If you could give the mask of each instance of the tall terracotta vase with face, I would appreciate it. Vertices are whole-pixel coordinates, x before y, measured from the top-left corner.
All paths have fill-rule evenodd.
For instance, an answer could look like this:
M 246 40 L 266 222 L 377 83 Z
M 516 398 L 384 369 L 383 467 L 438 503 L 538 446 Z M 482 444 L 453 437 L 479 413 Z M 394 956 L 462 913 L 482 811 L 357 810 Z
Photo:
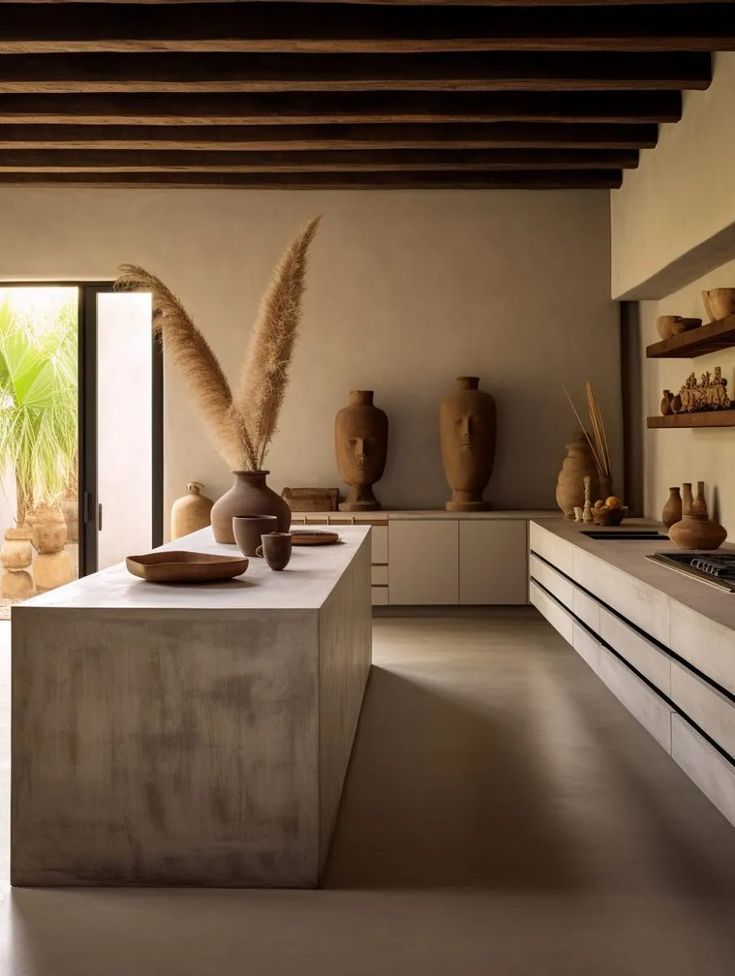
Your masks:
M 339 505 L 340 511 L 372 511 L 382 507 L 373 492 L 373 486 L 382 476 L 386 464 L 389 425 L 387 415 L 373 403 L 374 392 L 367 390 L 352 390 L 349 395 L 349 404 L 338 412 L 335 423 L 335 444 L 338 468 L 344 482 L 350 486 L 346 500 Z
M 496 408 L 493 396 L 479 389 L 479 377 L 458 377 L 457 389 L 443 397 L 440 406 L 440 434 L 442 457 L 447 482 L 452 491 L 452 498 L 445 504 L 448 511 L 478 511 L 490 509 L 491 504 L 483 499 L 483 493 L 492 472 L 494 460 L 496 437 Z

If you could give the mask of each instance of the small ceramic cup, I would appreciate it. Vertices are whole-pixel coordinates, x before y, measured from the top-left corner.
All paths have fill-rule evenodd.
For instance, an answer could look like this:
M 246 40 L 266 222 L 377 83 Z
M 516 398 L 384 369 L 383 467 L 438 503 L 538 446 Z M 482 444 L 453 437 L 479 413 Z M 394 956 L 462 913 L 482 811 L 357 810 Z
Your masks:
M 574 506 L 574 512 L 575 520 L 579 522 L 583 521 L 583 508 L 580 506 Z
M 254 556 L 260 544 L 261 536 L 265 533 L 271 532 L 277 529 L 277 517 L 270 515 L 253 515 L 249 516 L 234 517 L 232 521 L 235 540 L 243 555 Z
M 256 548 L 256 556 L 263 556 L 271 569 L 277 571 L 283 570 L 289 563 L 292 552 L 292 533 L 271 532 L 262 535 L 262 544 Z

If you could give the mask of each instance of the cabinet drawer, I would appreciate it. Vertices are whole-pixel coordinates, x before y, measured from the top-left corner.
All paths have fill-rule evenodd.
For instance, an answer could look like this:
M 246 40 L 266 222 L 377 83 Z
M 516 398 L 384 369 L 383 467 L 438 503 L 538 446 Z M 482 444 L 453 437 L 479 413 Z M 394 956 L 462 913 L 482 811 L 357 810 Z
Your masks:
M 530 559 L 530 576 L 556 597 L 569 610 L 573 610 L 573 596 L 574 588 L 572 583 L 550 566 L 532 553 Z
M 432 519 L 425 521 L 414 520 L 394 521 L 390 522 L 390 604 L 395 605 L 456 605 L 458 601 L 458 544 L 459 536 L 457 520 Z
M 677 763 L 727 819 L 735 826 L 735 768 L 683 719 L 677 715 L 672 716 L 672 757 Z
M 571 645 L 573 641 L 573 617 L 550 596 L 532 581 L 529 590 L 530 603 L 535 606 L 557 632 Z
M 575 622 L 573 626 L 573 646 L 578 653 L 588 665 L 597 674 L 599 670 L 600 644 L 584 627 Z
M 650 641 L 622 620 L 604 608 L 600 607 L 600 627 L 599 632 L 603 640 L 668 697 L 670 690 L 671 659 Z
M 672 712 L 671 707 L 610 652 L 600 645 L 598 675 L 607 687 L 667 752 L 671 753 L 671 720 Z
M 387 586 L 377 586 L 375 585 L 371 587 L 371 601 L 373 606 L 389 605 L 389 592 Z
M 526 520 L 468 519 L 459 522 L 459 603 L 474 605 L 518 605 L 528 603 L 528 567 L 527 524 Z
M 670 697 L 680 709 L 730 756 L 735 758 L 735 704 L 719 691 L 675 661 L 671 661 L 671 690 Z
M 382 586 L 384 587 L 388 585 L 388 566 L 380 565 L 373 565 L 371 568 L 371 581 L 373 586 Z
M 371 530 L 371 562 L 374 564 L 387 564 L 389 560 L 389 530 L 388 525 L 372 525 Z

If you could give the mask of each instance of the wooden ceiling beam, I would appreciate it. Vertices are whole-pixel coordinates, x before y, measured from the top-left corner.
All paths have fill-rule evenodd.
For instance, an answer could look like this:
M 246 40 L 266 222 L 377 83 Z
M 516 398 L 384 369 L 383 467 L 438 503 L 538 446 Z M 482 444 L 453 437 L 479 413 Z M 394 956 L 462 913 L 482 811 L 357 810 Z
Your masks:
M 158 92 L 299 91 L 544 91 L 707 89 L 711 80 L 711 57 L 702 53 L 537 53 L 531 54 L 502 52 L 490 54 L 365 54 L 343 55 L 192 54 L 22 55 L 13 54 L 0 56 L 0 93 Z
M 100 187 L 233 187 L 259 189 L 496 189 L 618 188 L 622 182 L 622 170 L 551 170 L 547 171 L 447 172 L 395 173 L 252 173 L 244 174 L 222 173 L 78 173 L 72 174 L 16 173 L 0 173 L 0 185 L 21 186 L 49 186 L 70 185 Z
M 101 94 L 62 95 L 0 94 L 0 124 L 27 123 L 93 125 L 139 124 L 172 125 L 202 125 L 319 124 L 489 122 L 497 121 L 632 122 L 651 123 L 680 121 L 683 101 L 679 91 L 604 92 L 489 92 L 485 93 L 403 92 L 300 93 L 146 94 Z
M 95 149 L 151 149 L 253 151 L 280 150 L 443 148 L 447 149 L 478 148 L 548 148 L 633 149 L 651 147 L 657 143 L 656 125 L 607 125 L 593 124 L 519 123 L 453 124 L 443 125 L 365 125 L 216 127 L 134 126 L 68 126 L 0 125 L 0 149 Z
M 542 169 L 603 169 L 632 168 L 638 165 L 638 152 L 634 150 L 552 150 L 504 149 L 455 151 L 437 150 L 375 150 L 264 152 L 130 151 L 0 151 L 0 172 L 206 172 L 210 171 L 239 173 L 264 172 L 440 171 Z
M 170 6 L 143 5 L 131 16 L 129 4 L 58 5 L 40 15 L 26 3 L 3 3 L 0 54 L 41 54 L 177 52 L 307 53 L 318 54 L 539 51 L 710 51 L 735 49 L 735 16 L 723 5 L 630 7 L 622 17 L 617 10 L 559 7 L 538 9 L 532 18 L 522 9 L 394 5 L 382 6 L 324 3 L 202 3 L 185 5 L 173 15 Z
M 539 7 L 558 6 L 561 0 L 262 0 L 262 2 L 280 3 L 295 2 L 301 4 L 326 3 L 336 6 L 353 4 L 385 6 L 388 2 L 399 6 L 468 6 L 485 7 L 504 6 Z M 732 3 L 732 0 L 564 0 L 564 6 L 638 6 L 682 4 L 694 6 L 703 5 Z M 90 5 L 103 4 L 121 4 L 131 7 L 150 5 L 183 6 L 201 4 L 203 0 L 74 0 L 74 2 Z M 70 0 L 21 0 L 29 5 L 65 6 Z M 229 5 L 249 3 L 253 0 L 222 0 Z

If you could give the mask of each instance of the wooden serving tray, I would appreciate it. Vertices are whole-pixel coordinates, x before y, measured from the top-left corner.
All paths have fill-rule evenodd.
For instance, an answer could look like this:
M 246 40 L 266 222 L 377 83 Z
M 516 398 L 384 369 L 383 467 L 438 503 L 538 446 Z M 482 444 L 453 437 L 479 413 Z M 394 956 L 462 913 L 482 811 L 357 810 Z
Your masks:
M 130 573 L 146 581 L 160 583 L 184 582 L 188 583 L 207 582 L 229 579 L 244 573 L 249 565 L 248 558 L 225 556 L 185 551 L 163 551 L 126 557 L 126 566 Z
M 293 545 L 303 545 L 305 546 L 337 544 L 340 540 L 338 533 L 332 531 L 318 530 L 291 530 Z

